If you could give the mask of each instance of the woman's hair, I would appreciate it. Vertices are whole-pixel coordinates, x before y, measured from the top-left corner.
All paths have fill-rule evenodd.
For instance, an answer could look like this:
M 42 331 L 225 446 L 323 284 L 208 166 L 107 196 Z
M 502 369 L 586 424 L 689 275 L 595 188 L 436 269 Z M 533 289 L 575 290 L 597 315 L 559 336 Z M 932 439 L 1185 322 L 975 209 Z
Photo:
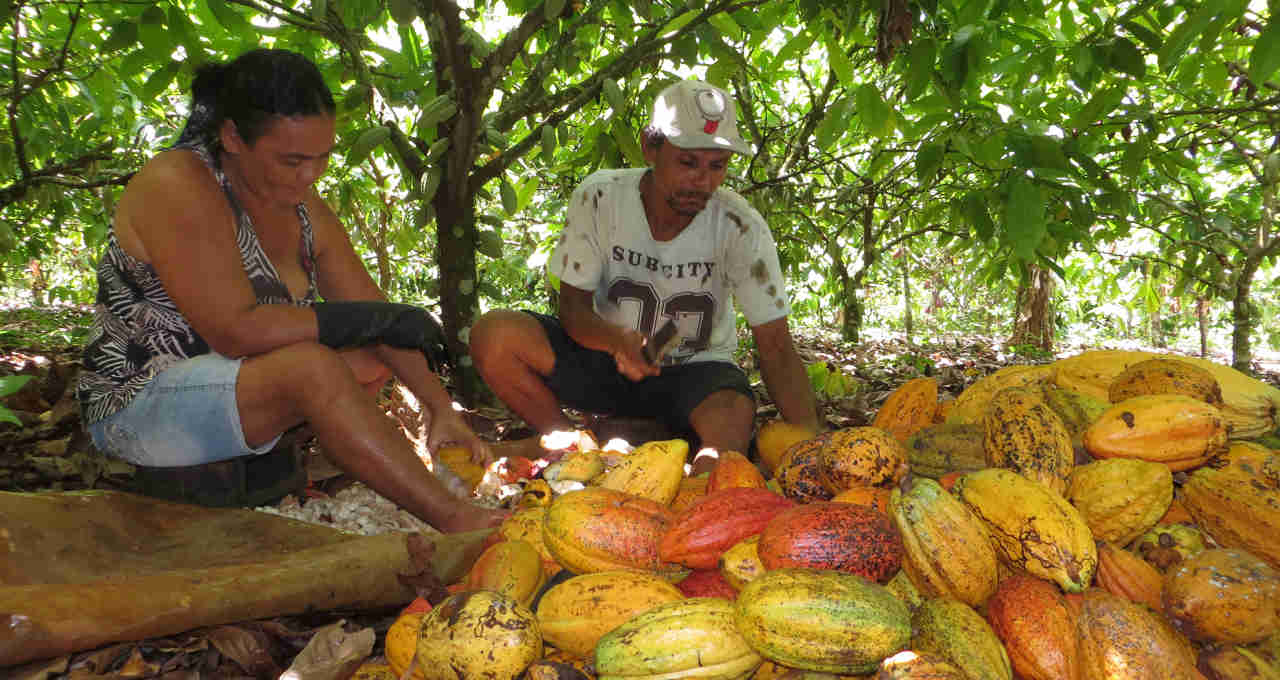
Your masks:
M 192 85 L 192 102 L 190 114 L 176 145 L 195 141 L 216 144 L 222 123 L 227 120 L 233 121 L 241 138 L 248 144 L 253 144 L 276 118 L 317 115 L 334 115 L 336 108 L 332 94 L 315 64 L 303 55 L 281 49 L 258 49 L 243 54 L 229 63 L 204 65 L 197 69 Z

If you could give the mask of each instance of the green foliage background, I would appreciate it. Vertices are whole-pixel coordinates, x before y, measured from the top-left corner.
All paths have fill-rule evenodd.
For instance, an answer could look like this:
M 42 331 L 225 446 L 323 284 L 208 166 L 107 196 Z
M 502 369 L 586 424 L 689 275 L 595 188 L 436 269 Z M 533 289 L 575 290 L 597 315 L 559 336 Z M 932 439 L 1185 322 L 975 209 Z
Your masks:
M 317 60 L 341 103 L 338 155 L 320 189 L 346 222 L 373 272 L 392 297 L 437 306 L 459 351 L 474 317 L 493 306 L 550 309 L 542 267 L 560 228 L 571 187 L 596 168 L 641 164 L 636 135 L 655 92 L 676 77 L 695 75 L 733 90 L 742 105 L 742 130 L 758 153 L 735 164 L 729 183 L 770 219 L 790 281 L 796 323 L 838 331 L 849 341 L 909 330 L 916 340 L 955 334 L 1008 335 L 1035 269 L 1049 269 L 1055 284 L 1050 311 L 1058 341 L 1130 338 L 1195 345 L 1203 300 L 1210 339 L 1246 367 L 1255 347 L 1280 351 L 1275 188 L 1280 176 L 1280 97 L 1273 77 L 1280 65 L 1274 2 L 977 0 L 812 0 L 574 1 L 326 0 L 128 0 L 113 2 L 0 0 L 0 94 L 7 104 L 0 132 L 0 289 L 7 299 L 91 302 L 93 262 L 103 243 L 114 201 L 131 173 L 175 136 L 184 119 L 187 87 L 197 65 L 265 44 L 297 50 Z

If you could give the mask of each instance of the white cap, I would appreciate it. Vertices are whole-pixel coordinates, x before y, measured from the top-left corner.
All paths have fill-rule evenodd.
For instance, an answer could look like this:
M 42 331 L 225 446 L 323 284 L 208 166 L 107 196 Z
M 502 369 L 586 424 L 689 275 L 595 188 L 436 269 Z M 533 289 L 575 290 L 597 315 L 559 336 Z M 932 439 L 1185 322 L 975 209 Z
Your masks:
M 667 140 L 679 147 L 689 149 L 723 149 L 750 156 L 752 150 L 739 135 L 737 130 L 735 101 L 724 90 L 704 82 L 689 80 L 676 83 L 664 89 L 655 100 L 651 122 L 653 127 L 664 134 Z

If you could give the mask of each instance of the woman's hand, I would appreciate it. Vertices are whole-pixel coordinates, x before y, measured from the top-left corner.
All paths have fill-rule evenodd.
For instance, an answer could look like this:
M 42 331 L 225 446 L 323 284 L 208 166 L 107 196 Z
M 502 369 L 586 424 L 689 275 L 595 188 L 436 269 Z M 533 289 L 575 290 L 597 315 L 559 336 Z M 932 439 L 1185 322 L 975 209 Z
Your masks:
M 450 408 L 441 412 L 432 413 L 428 438 L 428 449 L 434 452 L 447 445 L 463 446 L 471 452 L 471 461 L 486 466 L 495 460 L 495 456 L 487 443 L 480 439 L 462 418 L 460 413 Z

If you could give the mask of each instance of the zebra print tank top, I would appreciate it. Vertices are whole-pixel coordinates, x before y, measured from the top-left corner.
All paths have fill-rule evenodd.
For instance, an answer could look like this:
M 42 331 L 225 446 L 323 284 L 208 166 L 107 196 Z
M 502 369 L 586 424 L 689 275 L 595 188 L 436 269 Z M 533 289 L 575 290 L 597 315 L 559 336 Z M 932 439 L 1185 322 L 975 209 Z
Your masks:
M 172 301 L 151 264 L 139 261 L 120 247 L 113 230 L 97 268 L 98 290 L 93 327 L 83 357 L 83 367 L 77 382 L 77 394 L 84 424 L 93 423 L 124 408 L 160 371 L 177 362 L 212 351 L 206 341 L 198 335 Z M 237 202 L 211 148 L 195 143 L 172 147 L 194 151 L 210 167 L 237 217 L 236 234 L 241 260 L 260 304 L 312 305 L 316 300 L 317 288 L 312 227 L 304 204 L 296 206 L 301 223 L 300 259 L 308 277 L 308 290 L 302 299 L 294 299 L 264 251 L 248 215 Z

